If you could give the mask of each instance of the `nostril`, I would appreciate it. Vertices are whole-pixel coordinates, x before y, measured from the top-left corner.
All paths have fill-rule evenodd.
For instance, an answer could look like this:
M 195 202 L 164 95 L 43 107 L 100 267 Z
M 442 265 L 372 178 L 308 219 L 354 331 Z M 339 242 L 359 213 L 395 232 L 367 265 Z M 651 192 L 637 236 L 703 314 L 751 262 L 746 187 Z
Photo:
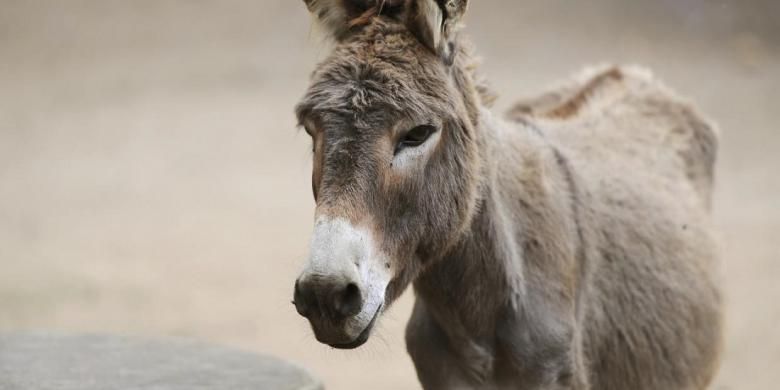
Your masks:
M 349 283 L 340 294 L 337 294 L 334 306 L 337 313 L 344 317 L 350 317 L 359 313 L 362 308 L 362 298 L 360 290 L 357 284 L 353 283 Z
M 309 313 L 309 309 L 306 303 L 298 281 L 296 279 L 294 290 L 294 298 L 293 303 L 297 311 L 300 315 L 304 317 L 308 317 Z

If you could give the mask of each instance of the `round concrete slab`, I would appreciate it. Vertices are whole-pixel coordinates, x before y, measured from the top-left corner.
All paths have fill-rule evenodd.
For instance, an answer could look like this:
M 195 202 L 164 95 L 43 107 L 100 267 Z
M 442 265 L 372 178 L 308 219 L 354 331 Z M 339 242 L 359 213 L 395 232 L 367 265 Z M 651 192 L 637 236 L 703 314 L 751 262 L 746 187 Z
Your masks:
M 0 334 L 0 390 L 229 390 L 322 390 L 322 385 L 301 368 L 275 358 L 238 351 L 226 348 L 179 340 L 142 340 L 123 337 L 99 335 L 64 335 L 23 333 L 19 334 Z

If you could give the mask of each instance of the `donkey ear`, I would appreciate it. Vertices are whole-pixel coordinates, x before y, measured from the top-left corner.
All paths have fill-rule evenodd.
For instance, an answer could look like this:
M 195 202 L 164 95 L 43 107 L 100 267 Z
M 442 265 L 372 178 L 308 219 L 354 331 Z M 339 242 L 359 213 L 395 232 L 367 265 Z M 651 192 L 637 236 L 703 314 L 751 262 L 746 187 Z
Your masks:
M 323 27 L 326 33 L 337 40 L 340 40 L 345 37 L 350 29 L 361 16 L 378 13 L 378 10 L 387 6 L 396 6 L 404 0 L 303 0 L 309 10 Z
M 323 27 L 327 34 L 337 38 L 343 35 L 346 31 L 349 18 L 342 0 L 304 0 L 304 2 L 311 13 Z
M 440 56 L 449 66 L 453 62 L 456 51 L 455 42 L 458 31 L 462 25 L 462 20 L 468 5 L 468 0 L 408 0 L 408 27 L 423 43 Z

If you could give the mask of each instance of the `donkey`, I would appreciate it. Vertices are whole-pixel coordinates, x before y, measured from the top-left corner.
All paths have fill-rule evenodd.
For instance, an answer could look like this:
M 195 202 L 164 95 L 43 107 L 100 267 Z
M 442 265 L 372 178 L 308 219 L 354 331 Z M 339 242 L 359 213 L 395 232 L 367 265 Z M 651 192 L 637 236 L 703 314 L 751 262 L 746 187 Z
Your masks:
M 643 69 L 632 67 L 591 68 L 537 98 L 517 103 L 503 119 L 489 112 L 493 96 L 478 74 L 473 50 L 459 32 L 468 0 L 303 0 L 335 42 L 334 52 L 315 69 L 308 91 L 295 110 L 300 124 L 313 139 L 313 192 L 317 207 L 309 261 L 295 284 L 293 302 L 299 314 L 308 318 L 317 340 L 334 348 L 351 349 L 366 343 L 377 320 L 411 283 L 417 299 L 405 333 L 407 346 L 424 389 L 526 389 L 663 390 L 706 389 L 717 369 L 721 347 L 721 300 L 709 213 L 717 140 L 716 131 L 694 109 Z

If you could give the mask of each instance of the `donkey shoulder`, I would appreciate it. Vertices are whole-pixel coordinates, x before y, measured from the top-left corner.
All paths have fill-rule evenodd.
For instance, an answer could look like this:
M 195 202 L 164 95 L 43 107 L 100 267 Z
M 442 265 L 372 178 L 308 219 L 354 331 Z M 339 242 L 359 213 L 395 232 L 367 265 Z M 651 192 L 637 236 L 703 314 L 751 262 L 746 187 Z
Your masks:
M 603 66 L 586 69 L 571 79 L 533 98 L 517 102 L 508 113 L 509 119 L 534 124 L 559 143 L 580 154 L 599 159 L 609 155 L 619 159 L 619 163 L 632 165 L 673 178 L 683 175 L 707 205 L 711 195 L 718 140 L 717 129 L 688 102 L 658 80 L 648 70 L 633 66 Z

